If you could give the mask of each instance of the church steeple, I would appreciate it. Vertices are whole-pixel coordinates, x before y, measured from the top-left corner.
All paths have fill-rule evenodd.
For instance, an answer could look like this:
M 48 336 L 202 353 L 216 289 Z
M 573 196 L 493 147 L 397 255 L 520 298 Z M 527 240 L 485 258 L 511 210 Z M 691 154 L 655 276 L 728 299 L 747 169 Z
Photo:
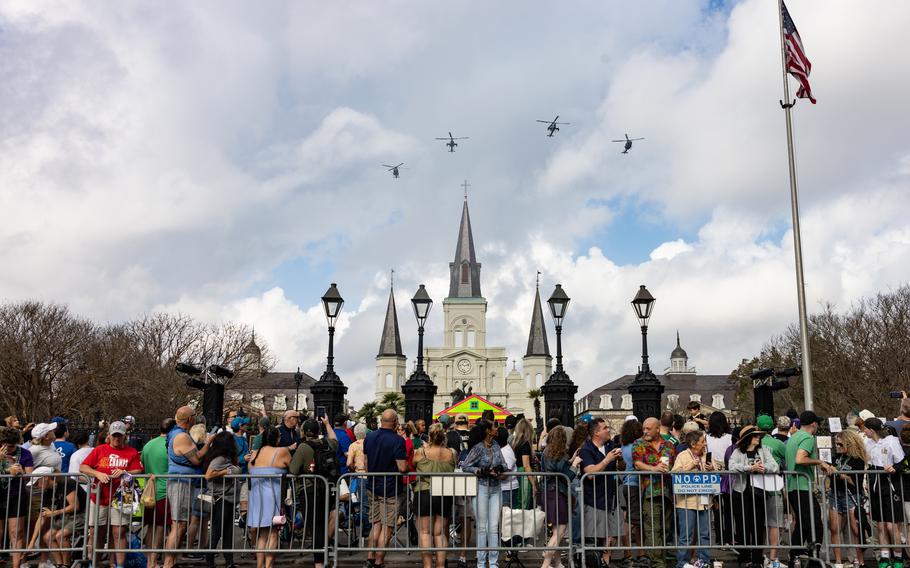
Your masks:
M 526 356 L 533 356 L 537 355 L 550 356 L 547 335 L 538 286 L 535 292 L 535 297 L 533 309 Z
M 394 289 L 391 287 L 384 323 L 379 351 L 377 357 L 392 356 L 403 356 L 400 337 L 396 306 L 394 296 Z
M 481 264 L 477 263 L 468 207 L 467 197 L 465 197 L 454 262 L 450 263 L 450 283 L 449 298 L 461 298 L 482 297 L 480 283 L 480 272 Z

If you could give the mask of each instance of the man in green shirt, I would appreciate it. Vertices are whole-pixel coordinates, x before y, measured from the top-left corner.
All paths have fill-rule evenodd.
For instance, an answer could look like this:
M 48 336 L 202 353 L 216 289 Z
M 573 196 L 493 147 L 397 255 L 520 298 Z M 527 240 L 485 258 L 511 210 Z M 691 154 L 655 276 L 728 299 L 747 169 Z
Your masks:
M 672 430 L 674 417 L 672 412 L 668 411 L 664 411 L 661 415 L 660 420 L 660 437 L 675 447 L 679 445 L 679 440 L 672 434 Z
M 822 532 L 821 509 L 812 492 L 811 486 L 815 479 L 815 468 L 820 466 L 825 473 L 831 473 L 836 470 L 832 465 L 818 459 L 818 454 L 815 436 L 820 418 L 813 412 L 808 410 L 800 414 L 800 428 L 786 442 L 785 457 L 788 470 L 799 472 L 787 476 L 786 486 L 788 493 L 788 500 L 796 518 L 795 528 L 792 537 L 792 542 L 801 544 L 810 543 L 814 545 L 821 543 Z
M 781 471 L 786 471 L 786 445 L 780 440 L 771 435 L 774 428 L 774 421 L 772 417 L 768 415 L 760 415 L 756 422 L 757 427 L 765 433 L 765 436 L 762 438 L 761 445 L 768 448 L 777 462 L 781 467 Z
M 167 487 L 168 459 L 166 443 L 167 433 L 177 424 L 173 418 L 167 418 L 160 424 L 160 435 L 144 445 L 140 457 L 145 473 L 156 476 L 164 476 L 155 478 L 156 502 L 154 509 L 146 508 L 143 512 L 143 523 L 147 528 L 145 540 L 145 547 L 153 549 L 162 549 L 167 515 Z M 157 566 L 157 559 L 158 553 L 152 552 L 148 554 L 147 562 L 149 566 Z

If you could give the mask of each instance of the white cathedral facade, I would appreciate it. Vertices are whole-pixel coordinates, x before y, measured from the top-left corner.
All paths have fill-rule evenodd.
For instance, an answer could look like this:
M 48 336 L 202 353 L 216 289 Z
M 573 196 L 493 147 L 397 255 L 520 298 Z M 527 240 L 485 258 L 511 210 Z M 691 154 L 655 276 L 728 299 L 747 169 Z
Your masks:
M 487 345 L 486 330 L 487 301 L 481 294 L 481 264 L 477 261 L 467 201 L 464 202 L 454 260 L 450 265 L 450 286 L 448 296 L 443 300 L 444 326 L 442 346 L 424 348 L 424 366 L 437 387 L 433 413 L 441 412 L 452 404 L 457 390 L 478 395 L 514 414 L 524 413 L 528 417 L 534 417 L 533 402 L 528 395 L 529 390 L 541 387 L 553 370 L 539 292 L 536 292 L 530 316 L 530 327 L 527 351 L 522 359 L 521 372 L 513 365 L 509 370 L 506 348 Z M 394 294 L 391 290 L 376 363 L 376 399 L 388 392 L 399 392 L 409 376 L 406 357 L 402 351 Z

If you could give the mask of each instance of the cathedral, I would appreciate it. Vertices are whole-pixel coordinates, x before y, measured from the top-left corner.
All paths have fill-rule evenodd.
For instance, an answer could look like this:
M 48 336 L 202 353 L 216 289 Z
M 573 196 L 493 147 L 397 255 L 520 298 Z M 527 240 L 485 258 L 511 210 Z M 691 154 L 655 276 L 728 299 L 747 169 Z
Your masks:
M 437 388 L 433 411 L 439 413 L 466 396 L 477 395 L 513 414 L 523 413 L 530 418 L 534 416 L 533 401 L 528 395 L 529 390 L 541 387 L 551 373 L 552 364 L 539 292 L 536 291 L 531 313 L 528 343 L 520 372 L 514 363 L 510 370 L 505 347 L 487 346 L 486 335 L 487 301 L 481 293 L 481 264 L 477 261 L 467 200 L 464 201 L 454 259 L 450 264 L 450 280 L 448 296 L 443 300 L 444 325 L 442 346 L 424 347 L 424 366 Z M 407 359 L 402 350 L 393 289 L 389 297 L 376 364 L 375 390 L 377 400 L 389 392 L 399 392 L 408 378 Z

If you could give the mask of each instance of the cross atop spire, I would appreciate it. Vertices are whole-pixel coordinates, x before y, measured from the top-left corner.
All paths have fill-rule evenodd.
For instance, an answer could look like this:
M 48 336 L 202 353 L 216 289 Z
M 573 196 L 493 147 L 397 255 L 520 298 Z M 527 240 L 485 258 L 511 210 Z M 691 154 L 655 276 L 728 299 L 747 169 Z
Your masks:
M 463 183 L 464 184 L 461 184 L 464 189 L 464 196 L 465 202 L 467 201 L 468 193 L 468 188 L 471 184 L 470 185 L 466 179 L 465 179 Z
M 536 274 L 536 287 L 539 291 L 539 286 L 541 271 L 538 270 Z
M 394 269 L 390 269 L 390 288 L 394 289 Z

